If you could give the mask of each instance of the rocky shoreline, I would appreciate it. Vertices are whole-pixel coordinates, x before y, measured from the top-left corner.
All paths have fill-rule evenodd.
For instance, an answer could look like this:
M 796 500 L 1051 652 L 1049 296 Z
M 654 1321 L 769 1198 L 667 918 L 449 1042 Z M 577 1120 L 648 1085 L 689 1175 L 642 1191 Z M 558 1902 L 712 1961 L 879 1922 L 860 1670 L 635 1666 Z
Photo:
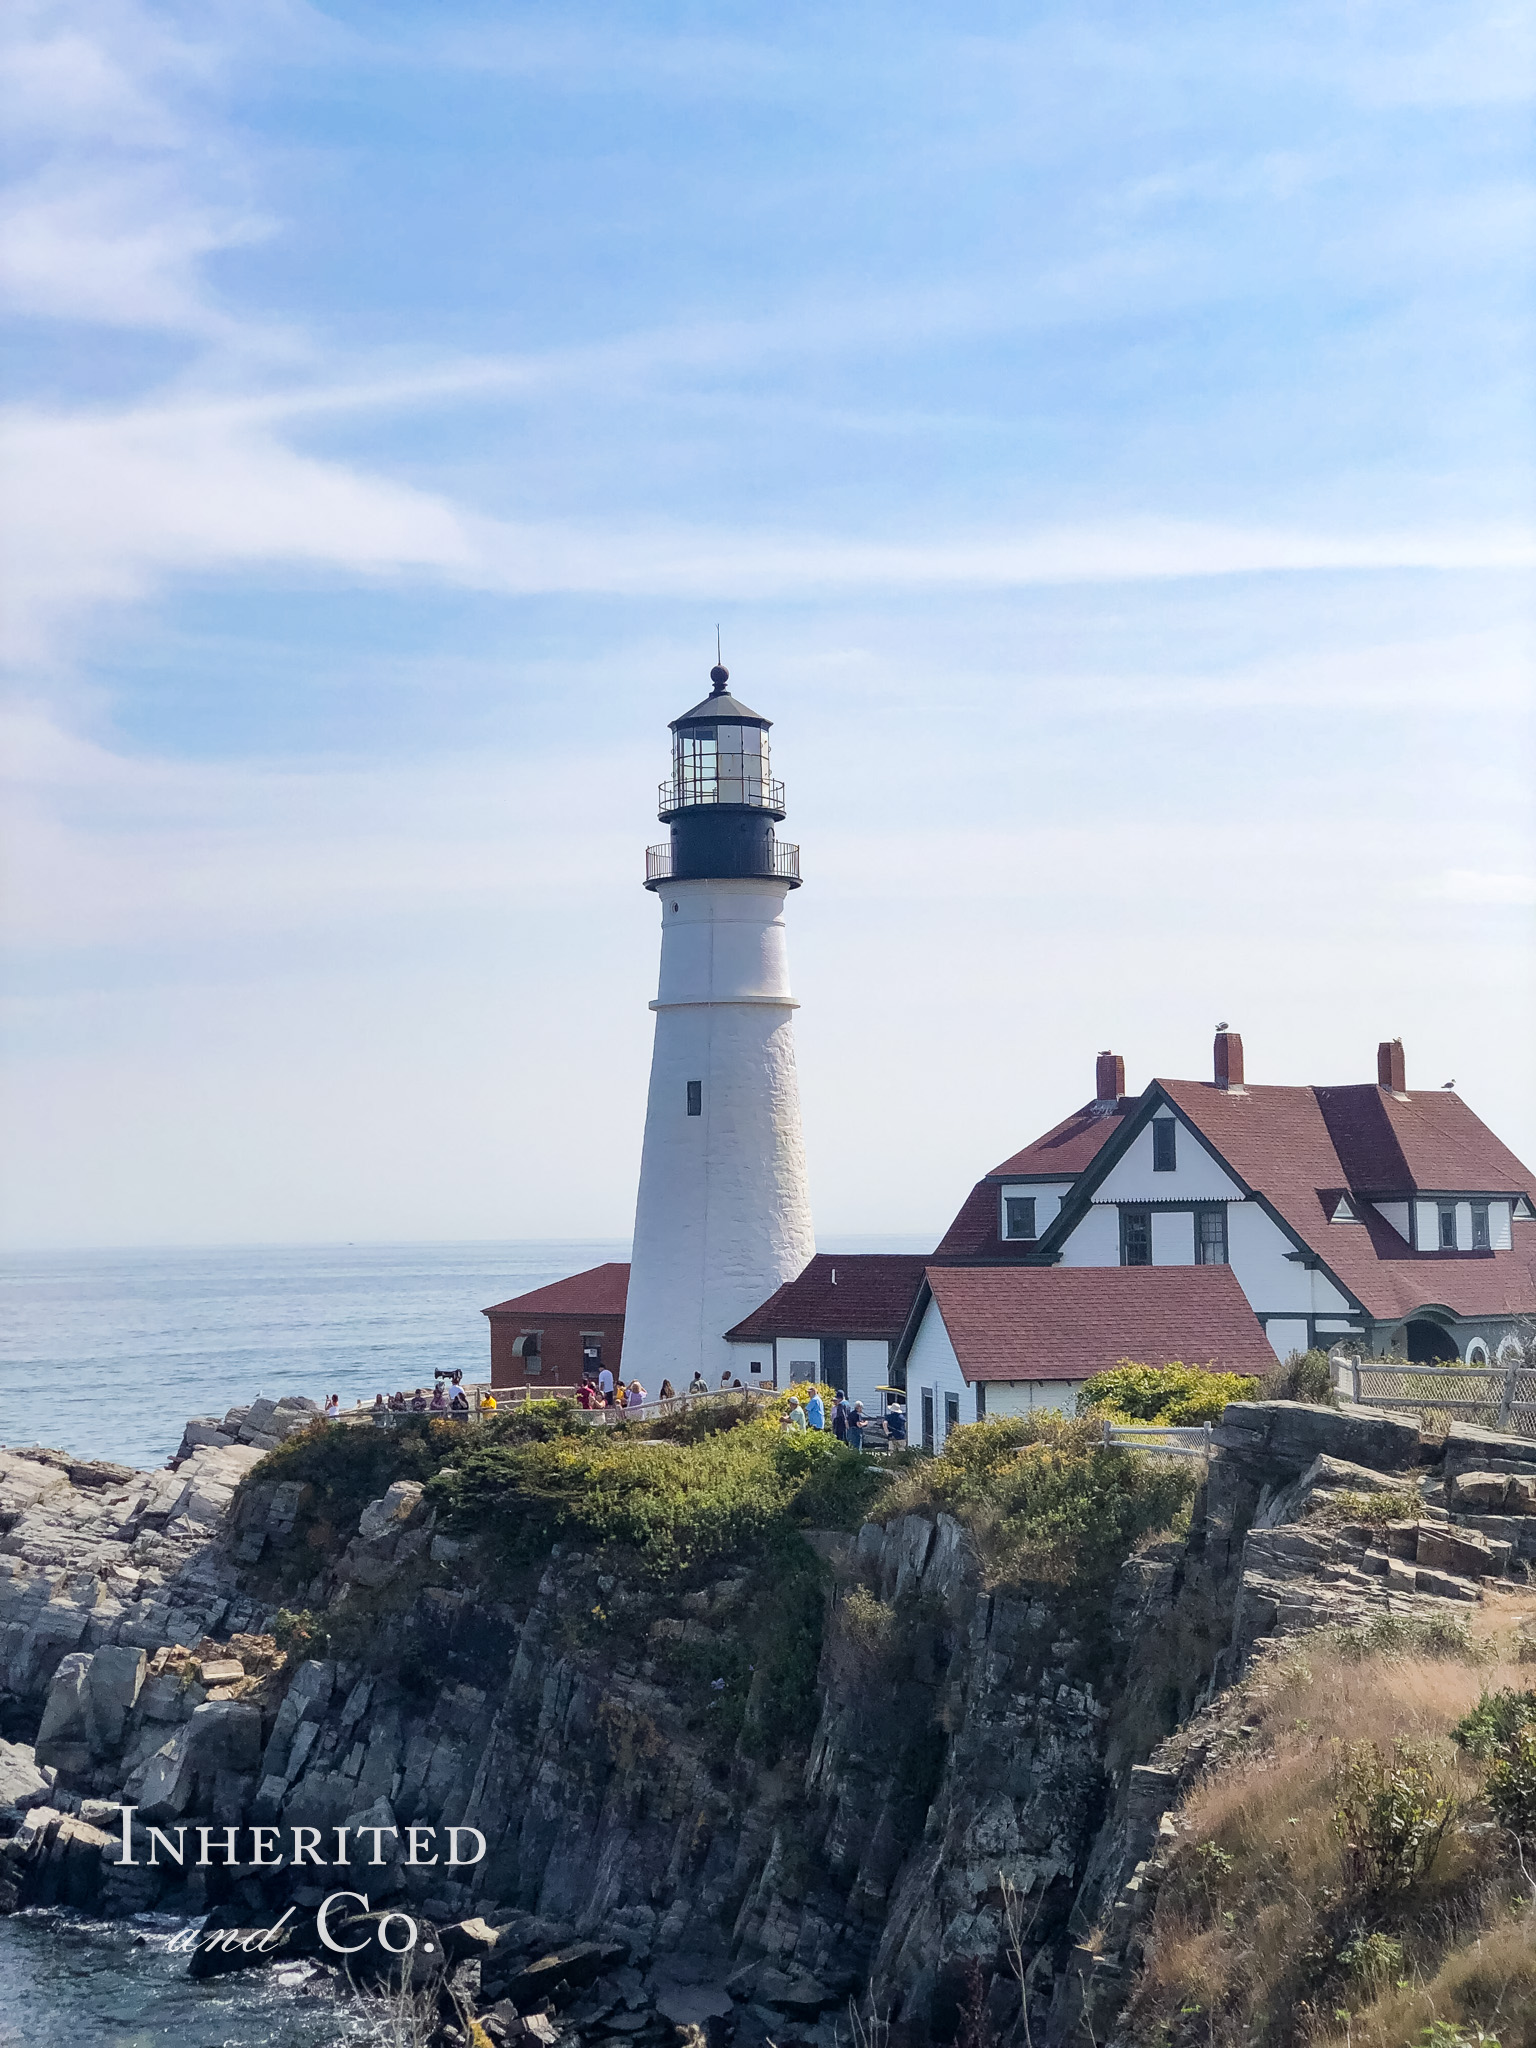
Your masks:
M 1137 1961 L 1136 1936 L 1168 1813 L 1209 1750 L 1188 1731 L 1220 1726 L 1220 1699 L 1276 1638 L 1390 1614 L 1459 1617 L 1536 1560 L 1536 1445 L 1464 1428 L 1428 1444 L 1410 1419 L 1276 1402 L 1229 1407 L 1189 1533 L 1130 1559 L 1106 1614 L 1085 1614 L 1067 1587 L 987 1585 L 958 1521 L 911 1514 L 809 1539 L 825 1563 L 825 1609 L 810 1738 L 763 1757 L 712 1731 L 709 1669 L 757 1593 L 749 1570 L 724 1568 L 708 1584 L 625 1582 L 595 1557 L 555 1550 L 527 1573 L 491 1580 L 466 1545 L 440 1531 L 420 1484 L 399 1480 L 319 1549 L 303 1596 L 315 1627 L 351 1621 L 346 1654 L 296 1633 L 266 1568 L 300 1514 L 299 1486 L 251 1476 L 266 1452 L 315 1421 L 315 1404 L 289 1399 L 191 1423 L 172 1467 L 152 1474 L 47 1450 L 0 1450 L 0 1909 L 57 1904 L 111 1917 L 156 1910 L 206 1918 L 197 1972 L 299 1957 L 378 1990 L 406 1914 L 418 1929 L 410 1977 L 441 2038 L 655 2045 L 696 2028 L 714 2044 L 825 2048 L 849 2037 L 849 2003 L 909 2044 L 953 2038 L 963 2013 L 1009 2040 L 1049 2041 L 1109 2037 Z M 237 1831 L 238 1863 L 122 1862 L 122 1806 L 141 1829 Z M 318 1868 L 269 1868 L 250 1854 L 251 1829 L 312 1829 L 345 1852 Z M 412 1861 L 410 1828 L 472 1829 L 487 1849 L 472 1865 Z M 1351 1521 L 1349 1503 L 1372 1493 L 1399 1497 L 1395 1519 Z M 325 1898 L 346 1892 L 329 1925 L 356 1956 L 328 1952 L 315 1925 Z M 288 1913 L 286 1935 L 265 1952 L 250 1939 Z

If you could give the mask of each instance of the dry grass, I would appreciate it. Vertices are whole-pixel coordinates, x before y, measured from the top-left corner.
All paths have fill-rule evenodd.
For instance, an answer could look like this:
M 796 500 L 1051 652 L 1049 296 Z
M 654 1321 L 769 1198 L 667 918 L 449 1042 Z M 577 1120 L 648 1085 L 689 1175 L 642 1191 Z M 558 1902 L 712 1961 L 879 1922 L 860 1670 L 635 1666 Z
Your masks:
M 1531 1596 L 1510 1595 L 1476 1616 L 1477 1662 L 1420 1657 L 1352 1658 L 1322 1638 L 1296 1646 L 1254 1682 L 1244 1703 L 1258 1730 L 1249 1760 L 1209 1777 L 1194 1789 L 1180 1816 L 1183 1845 L 1173 1859 L 1147 1930 L 1146 1963 L 1129 2008 L 1130 2039 L 1160 2048 L 1281 2048 L 1300 2042 L 1364 2048 L 1402 2048 L 1435 2019 L 1489 2027 L 1504 2048 L 1536 2048 L 1536 1920 L 1510 1844 L 1484 1827 L 1483 1769 L 1451 1744 L 1450 1731 L 1487 1689 L 1529 1682 L 1530 1671 L 1514 1662 L 1516 1633 L 1530 1616 Z M 1385 1754 L 1400 1740 L 1425 1748 L 1462 1812 L 1422 1881 L 1401 1899 L 1374 1898 L 1349 1890 L 1336 1820 L 1340 1766 L 1351 1744 L 1375 1742 Z

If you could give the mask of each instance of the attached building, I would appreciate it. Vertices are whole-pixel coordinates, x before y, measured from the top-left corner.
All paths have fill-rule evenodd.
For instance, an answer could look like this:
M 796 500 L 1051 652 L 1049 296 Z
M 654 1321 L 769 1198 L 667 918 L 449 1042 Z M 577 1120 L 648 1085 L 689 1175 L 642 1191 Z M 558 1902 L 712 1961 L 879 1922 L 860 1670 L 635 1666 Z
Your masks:
M 734 1372 L 744 1385 L 786 1385 L 814 1379 L 843 1391 L 873 1415 L 883 1412 L 893 1350 L 905 1328 L 924 1275 L 924 1256 L 873 1254 L 856 1255 L 818 1254 L 756 1310 L 726 1333 L 735 1361 Z
M 630 1268 L 628 1263 L 608 1262 L 485 1309 L 491 1333 L 491 1382 L 493 1390 L 526 1387 L 551 1391 L 578 1388 L 585 1371 L 594 1377 L 604 1365 L 619 1374 Z
M 1228 1266 L 1096 1269 L 1033 1265 L 944 1265 L 928 1263 L 894 1363 L 906 1386 L 911 1442 L 939 1449 L 956 1426 L 992 1415 L 1022 1415 L 1045 1407 L 1073 1413 L 1085 1380 L 1128 1359 L 1153 1366 L 1180 1361 L 1224 1372 L 1259 1374 L 1273 1365 L 1273 1357 L 1236 1277 Z

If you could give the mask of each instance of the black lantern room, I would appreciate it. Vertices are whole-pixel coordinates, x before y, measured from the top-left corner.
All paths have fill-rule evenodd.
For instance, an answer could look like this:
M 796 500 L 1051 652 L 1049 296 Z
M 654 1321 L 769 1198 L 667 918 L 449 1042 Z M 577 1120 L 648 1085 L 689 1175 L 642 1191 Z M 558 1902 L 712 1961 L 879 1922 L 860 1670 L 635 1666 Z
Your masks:
M 670 880 L 730 878 L 772 878 L 799 887 L 799 847 L 777 840 L 773 826 L 785 816 L 783 784 L 771 779 L 768 734 L 771 723 L 728 693 L 729 672 L 719 664 L 711 670 L 711 695 L 670 724 L 673 736 L 672 773 L 659 789 L 659 818 L 670 826 L 670 842 L 647 849 L 646 887 L 656 888 Z

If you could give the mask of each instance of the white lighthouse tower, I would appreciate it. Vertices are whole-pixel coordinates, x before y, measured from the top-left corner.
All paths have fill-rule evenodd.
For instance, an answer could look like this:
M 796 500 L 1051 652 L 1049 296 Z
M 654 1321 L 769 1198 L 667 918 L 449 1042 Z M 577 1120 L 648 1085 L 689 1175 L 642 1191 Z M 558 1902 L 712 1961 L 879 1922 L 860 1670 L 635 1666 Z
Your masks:
M 646 887 L 656 892 L 663 913 L 660 981 L 623 1345 L 624 1368 L 654 1389 L 665 1376 L 681 1391 L 698 1369 L 714 1387 L 731 1356 L 723 1334 L 805 1266 L 814 1248 L 793 1044 L 784 908 L 789 890 L 799 887 L 799 848 L 777 840 L 773 825 L 784 817 L 783 786 L 769 776 L 769 722 L 727 693 L 727 669 L 713 668 L 711 696 L 673 722 L 673 773 L 661 787 L 659 817 L 670 826 L 670 843 L 648 849 Z

